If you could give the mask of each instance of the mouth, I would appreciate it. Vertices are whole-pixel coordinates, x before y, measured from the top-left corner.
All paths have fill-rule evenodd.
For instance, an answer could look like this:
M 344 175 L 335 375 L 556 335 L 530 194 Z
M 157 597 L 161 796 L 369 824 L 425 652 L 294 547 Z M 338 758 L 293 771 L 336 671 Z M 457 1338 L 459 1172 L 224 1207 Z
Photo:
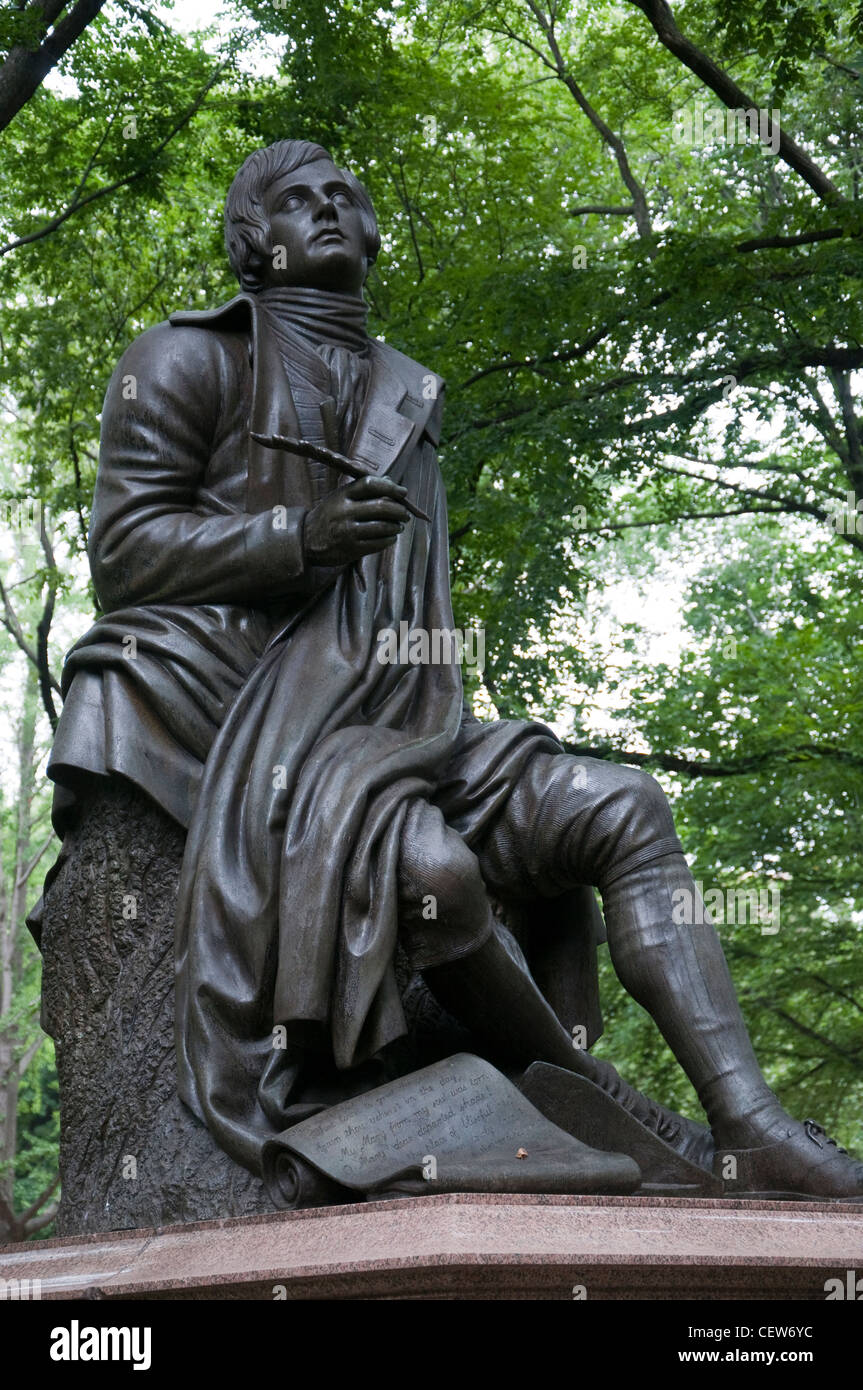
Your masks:
M 315 234 L 312 238 L 313 242 L 328 238 L 334 237 L 341 241 L 346 239 L 344 235 L 338 228 L 332 227 L 328 227 Z

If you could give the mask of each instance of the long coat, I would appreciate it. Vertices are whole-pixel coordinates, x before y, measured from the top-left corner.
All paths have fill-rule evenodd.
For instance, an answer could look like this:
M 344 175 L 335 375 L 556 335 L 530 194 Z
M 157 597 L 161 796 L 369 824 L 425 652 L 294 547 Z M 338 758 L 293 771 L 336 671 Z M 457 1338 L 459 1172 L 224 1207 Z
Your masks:
M 405 1031 L 393 964 L 397 934 L 397 868 L 401 830 L 411 797 L 432 799 L 471 846 L 481 841 L 530 756 L 561 747 L 544 726 L 513 721 L 484 724 L 465 714 L 459 665 L 381 664 L 378 637 L 386 629 L 452 630 L 445 494 L 436 456 L 443 394 L 441 378 L 385 344 L 371 340 L 371 378 L 349 452 L 404 485 L 432 522 L 413 520 L 390 548 L 346 567 L 309 567 L 303 556 L 302 522 L 317 493 L 306 461 L 256 445 L 250 433 L 315 435 L 314 420 L 302 419 L 265 316 L 252 296 L 242 295 L 215 312 L 178 314 L 135 340 L 117 367 L 107 393 L 90 543 L 92 574 L 104 615 L 73 648 L 63 669 L 65 703 L 48 770 L 56 782 L 55 822 L 61 835 L 75 809 L 80 771 L 127 776 L 188 830 L 177 912 L 177 1039 L 180 1094 L 238 1161 L 259 1170 L 261 1144 L 297 1118 L 305 1058 L 321 1051 L 347 1076 Z M 596 1017 L 593 979 L 571 982 L 584 995 L 571 1017 Z

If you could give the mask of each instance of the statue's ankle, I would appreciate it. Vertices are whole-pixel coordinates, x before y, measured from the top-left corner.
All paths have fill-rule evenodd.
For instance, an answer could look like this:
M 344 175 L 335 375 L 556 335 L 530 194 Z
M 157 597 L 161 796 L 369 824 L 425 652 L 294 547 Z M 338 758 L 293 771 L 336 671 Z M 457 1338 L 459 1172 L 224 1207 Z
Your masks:
M 774 1142 L 784 1134 L 792 1121 L 772 1092 L 751 1107 L 743 1114 L 711 1118 L 711 1129 L 717 1151 L 726 1150 L 743 1150 L 764 1147 Z

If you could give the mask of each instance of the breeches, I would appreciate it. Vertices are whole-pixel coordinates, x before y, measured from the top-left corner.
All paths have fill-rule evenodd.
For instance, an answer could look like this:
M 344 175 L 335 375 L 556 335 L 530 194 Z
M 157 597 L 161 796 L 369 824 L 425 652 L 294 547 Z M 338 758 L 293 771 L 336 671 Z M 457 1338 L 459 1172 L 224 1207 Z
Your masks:
M 639 770 L 605 761 L 562 754 L 537 753 L 527 764 L 497 818 L 471 849 L 432 803 L 417 799 L 411 803 L 405 822 L 400 853 L 399 880 L 401 935 L 415 968 L 424 969 L 465 955 L 476 949 L 493 929 L 488 895 L 516 901 L 555 897 L 579 885 L 592 885 L 602 892 L 618 879 L 646 862 L 682 851 L 666 796 L 654 778 Z

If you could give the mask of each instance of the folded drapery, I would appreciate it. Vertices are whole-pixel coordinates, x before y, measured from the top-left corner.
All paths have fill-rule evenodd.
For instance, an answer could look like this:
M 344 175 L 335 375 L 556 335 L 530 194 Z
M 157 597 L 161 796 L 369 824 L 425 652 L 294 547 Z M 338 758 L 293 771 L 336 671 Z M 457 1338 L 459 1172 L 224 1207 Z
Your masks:
M 346 568 L 307 566 L 302 551 L 303 517 L 318 496 L 344 481 L 330 470 L 256 445 L 253 436 L 301 432 L 324 444 L 321 394 L 333 388 L 333 374 L 312 345 L 290 358 L 268 311 L 246 294 L 218 312 L 180 315 L 137 339 L 119 364 L 106 399 L 92 538 L 93 572 L 106 613 L 72 650 L 63 672 L 66 701 L 48 772 L 56 779 L 55 824 L 62 835 L 91 776 L 126 776 L 189 830 L 177 912 L 177 1037 L 180 1093 L 230 1154 L 260 1172 L 262 1143 L 316 1109 L 381 1083 L 380 1053 L 406 1029 L 394 971 L 400 831 L 412 798 L 433 800 L 470 847 L 478 846 L 534 754 L 561 751 L 557 740 L 541 725 L 512 721 L 484 724 L 464 716 L 461 667 L 445 658 L 423 664 L 378 659 L 382 631 L 453 632 L 445 496 L 437 458 L 441 379 L 385 344 L 368 341 L 369 381 L 350 440 L 351 455 L 399 481 L 432 521 L 411 520 L 392 547 Z M 531 966 L 561 998 L 556 1006 L 566 1022 L 595 1020 L 594 916 L 588 891 L 576 912 L 584 931 L 542 930 L 553 907 L 533 911 Z M 127 399 L 122 383 L 134 377 L 136 396 Z
M 470 841 L 502 804 L 529 756 L 560 746 L 543 726 L 513 722 L 463 725 L 463 688 L 459 665 L 381 664 L 377 634 L 406 620 L 412 628 L 452 630 L 444 494 L 432 448 L 410 452 L 393 472 L 432 517 L 430 525 L 413 520 L 391 548 L 344 570 L 299 621 L 264 653 L 227 715 L 209 753 L 186 849 L 177 914 L 179 1082 L 182 1096 L 239 1162 L 258 1169 L 261 1143 L 296 1119 L 304 1071 L 327 1051 L 343 1072 L 369 1060 L 406 1031 L 393 965 L 398 927 L 397 874 L 401 829 L 411 797 L 443 798 L 447 819 Z

